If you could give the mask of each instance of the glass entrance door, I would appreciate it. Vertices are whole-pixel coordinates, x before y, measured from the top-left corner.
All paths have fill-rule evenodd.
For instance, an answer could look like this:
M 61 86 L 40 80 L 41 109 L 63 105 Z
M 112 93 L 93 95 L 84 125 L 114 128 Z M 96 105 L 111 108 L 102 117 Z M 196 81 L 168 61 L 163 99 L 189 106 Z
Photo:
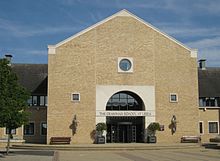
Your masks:
M 108 131 L 107 142 L 116 143 L 127 143 L 136 142 L 136 126 L 134 125 L 129 125 L 120 124 L 116 125 L 109 125 L 112 126 L 108 129 L 112 131 Z
M 107 135 L 106 135 L 108 144 L 109 143 L 129 143 L 133 142 L 134 143 L 139 142 L 143 142 L 144 126 L 144 117 L 107 117 Z
M 130 143 L 131 141 L 131 125 L 118 125 L 119 137 L 118 138 L 120 143 Z

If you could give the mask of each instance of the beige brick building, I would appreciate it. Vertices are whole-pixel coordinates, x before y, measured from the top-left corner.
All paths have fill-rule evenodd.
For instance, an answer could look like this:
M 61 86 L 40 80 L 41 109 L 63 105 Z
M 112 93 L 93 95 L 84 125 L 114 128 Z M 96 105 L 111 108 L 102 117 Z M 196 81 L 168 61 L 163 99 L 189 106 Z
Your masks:
M 28 102 L 30 106 L 29 110 L 31 113 L 29 124 L 16 130 L 14 142 L 18 140 L 34 143 L 45 143 L 49 144 L 51 137 L 71 137 L 71 144 L 80 143 L 93 143 L 92 135 L 96 127 L 96 124 L 103 122 L 107 124 L 107 131 L 105 134 L 107 143 L 116 143 L 145 142 L 147 133 L 146 129 L 151 122 L 158 122 L 161 126 L 161 130 L 156 133 L 158 143 L 179 143 L 182 136 L 201 136 L 203 142 L 207 142 L 211 138 L 219 134 L 219 128 L 220 86 L 217 85 L 220 80 L 220 68 L 205 68 L 202 60 L 199 69 L 197 66 L 197 50 L 191 49 L 128 11 L 123 10 L 57 44 L 48 46 L 48 66 L 43 64 L 33 65 L 12 65 L 13 70 L 17 73 L 21 84 L 31 91 L 32 95 Z M 6 141 L 6 129 L 0 129 L 0 140 Z M 172 128 L 172 121 L 176 121 L 176 128 Z
M 189 48 L 127 11 L 123 10 L 110 17 L 55 45 L 49 46 L 48 75 L 48 118 L 47 116 L 48 130 L 47 140 L 49 143 L 50 138 L 56 136 L 72 136 L 72 143 L 92 143 L 90 133 L 94 130 L 97 123 L 102 122 L 106 122 L 108 127 L 107 134 L 107 142 L 143 142 L 143 136 L 146 128 L 152 122 L 158 122 L 164 126 L 164 131 L 157 132 L 158 142 L 180 142 L 180 138 L 184 135 L 198 135 L 198 123 L 199 119 L 198 100 L 198 81 L 196 51 Z M 177 124 L 177 128 L 176 132 L 172 134 L 169 128 L 173 116 L 176 117 Z M 74 118 L 76 118 L 78 124 L 75 135 L 72 134 L 71 125 Z M 77 100 L 72 100 L 73 96 Z

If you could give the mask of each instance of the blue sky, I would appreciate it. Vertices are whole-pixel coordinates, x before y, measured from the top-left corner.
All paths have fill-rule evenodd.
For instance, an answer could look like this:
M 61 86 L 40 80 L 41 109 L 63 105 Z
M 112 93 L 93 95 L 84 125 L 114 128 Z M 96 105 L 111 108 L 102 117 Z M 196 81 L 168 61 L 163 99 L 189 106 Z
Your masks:
M 51 44 L 55 44 L 92 25 L 97 22 L 123 9 L 126 9 L 141 18 L 183 43 L 190 47 L 199 49 L 198 59 L 203 58 L 207 59 L 207 66 L 220 66 L 220 0 L 0 0 L 0 57 L 3 57 L 7 53 L 11 53 L 13 56 L 13 63 L 47 63 L 47 45 Z

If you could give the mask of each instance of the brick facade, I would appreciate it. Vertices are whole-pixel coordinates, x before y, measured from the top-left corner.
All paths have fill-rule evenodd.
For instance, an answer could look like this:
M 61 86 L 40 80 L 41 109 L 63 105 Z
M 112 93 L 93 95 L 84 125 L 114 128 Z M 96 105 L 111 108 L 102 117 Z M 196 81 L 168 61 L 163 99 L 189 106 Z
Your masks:
M 165 126 L 165 130 L 157 133 L 158 138 L 158 142 L 179 142 L 182 135 L 198 135 L 198 122 L 199 118 L 198 101 L 198 86 L 197 65 L 196 58 L 191 57 L 191 52 L 182 46 L 171 40 L 167 37 L 147 26 L 131 16 L 115 16 L 115 17 L 70 40 L 56 48 L 56 54 L 49 54 L 48 67 L 48 103 L 48 132 L 47 141 L 54 136 L 68 136 L 72 137 L 72 143 L 92 143 L 90 133 L 95 129 L 96 95 L 96 85 L 118 85 L 141 86 L 155 86 L 156 121 Z M 134 69 L 133 73 L 118 73 L 117 69 L 118 57 L 132 57 L 134 62 Z M 177 118 L 177 130 L 173 136 L 169 128 L 170 120 L 174 114 Z M 76 115 L 79 123 L 76 134 L 72 135 L 70 127 L 74 115 Z M 70 100 L 70 96 L 72 92 L 80 92 L 81 98 L 80 103 L 75 103 Z M 169 98 L 169 93 L 177 93 L 179 100 L 177 103 L 170 103 Z

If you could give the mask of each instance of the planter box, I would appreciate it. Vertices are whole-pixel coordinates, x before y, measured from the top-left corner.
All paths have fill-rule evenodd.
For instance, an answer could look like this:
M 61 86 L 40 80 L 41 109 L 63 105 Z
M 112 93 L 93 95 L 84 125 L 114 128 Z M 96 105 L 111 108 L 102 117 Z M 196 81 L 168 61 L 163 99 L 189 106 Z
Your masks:
M 96 144 L 105 144 L 105 137 L 103 136 L 97 136 L 96 140 Z
M 147 143 L 156 143 L 157 139 L 156 140 L 156 136 L 148 136 L 147 139 Z

